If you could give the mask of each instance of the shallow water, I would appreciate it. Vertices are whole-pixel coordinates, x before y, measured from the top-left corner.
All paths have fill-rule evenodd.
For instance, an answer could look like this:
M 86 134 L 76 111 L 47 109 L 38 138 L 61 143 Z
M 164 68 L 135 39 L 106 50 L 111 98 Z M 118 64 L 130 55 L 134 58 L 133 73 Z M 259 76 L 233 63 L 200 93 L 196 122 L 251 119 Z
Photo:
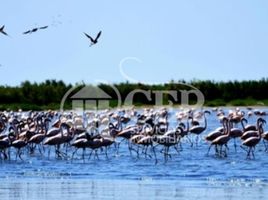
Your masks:
M 249 184 L 239 182 L 235 183 L 211 183 L 199 181 L 176 181 L 160 180 L 156 181 L 152 180 L 141 180 L 137 181 L 127 180 L 92 180 L 78 179 L 48 180 L 39 181 L 35 180 L 27 180 L 12 180 L 2 183 L 0 189 L 0 199 L 10 200 L 17 199 L 55 199 L 92 199 L 179 199 L 208 199 L 212 198 L 227 199 L 264 199 L 268 194 L 268 189 L 267 185 L 259 183 Z
M 161 148 L 157 148 L 157 156 L 159 161 L 156 165 L 153 159 L 144 157 L 142 154 L 138 160 L 134 151 L 131 156 L 125 143 L 120 146 L 120 150 L 118 156 L 112 148 L 109 152 L 108 160 L 103 153 L 99 154 L 100 159 L 86 159 L 85 163 L 80 159 L 81 151 L 74 161 L 57 159 L 52 155 L 49 160 L 46 153 L 44 156 L 37 153 L 31 157 L 26 153 L 23 155 L 24 161 L 16 160 L 13 152 L 11 161 L 0 161 L 0 199 L 36 199 L 37 195 L 39 199 L 47 199 L 51 196 L 54 199 L 64 198 L 71 199 L 75 196 L 79 199 L 87 198 L 110 199 L 120 199 L 124 198 L 133 199 L 146 199 L 151 198 L 160 199 L 191 198 L 205 198 L 215 196 L 229 199 L 236 198 L 250 199 L 255 198 L 262 198 L 267 195 L 268 183 L 268 175 L 267 171 L 268 163 L 268 153 L 264 152 L 264 147 L 262 143 L 257 146 L 255 154 L 256 158 L 251 160 L 246 159 L 246 152 L 239 147 L 236 153 L 231 140 L 229 144 L 228 158 L 220 158 L 214 155 L 214 150 L 212 148 L 209 156 L 205 155 L 209 145 L 202 140 L 197 147 L 190 147 L 189 143 L 185 142 L 182 144 L 183 150 L 179 154 L 173 149 L 171 149 L 172 158 L 168 162 L 164 162 L 163 156 L 160 152 Z M 215 118 L 215 114 L 208 119 L 208 129 L 201 135 L 205 135 L 219 126 L 219 122 Z M 170 125 L 175 126 L 174 115 Z M 248 123 L 254 123 L 255 119 L 251 118 Z

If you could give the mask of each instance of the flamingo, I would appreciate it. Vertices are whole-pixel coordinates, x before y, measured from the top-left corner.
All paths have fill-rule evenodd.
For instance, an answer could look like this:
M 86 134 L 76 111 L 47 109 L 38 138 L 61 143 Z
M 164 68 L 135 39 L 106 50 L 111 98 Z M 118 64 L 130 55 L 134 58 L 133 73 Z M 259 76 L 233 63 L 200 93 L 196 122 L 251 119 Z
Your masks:
M 189 132 L 197 135 L 196 140 L 196 145 L 197 147 L 199 135 L 204 131 L 206 130 L 207 126 L 207 121 L 206 114 L 211 114 L 210 111 L 206 111 L 208 110 L 204 111 L 204 120 L 205 126 L 203 127 L 198 125 L 196 126 L 192 126 L 189 131 Z
M 27 141 L 24 139 L 18 139 L 14 141 L 11 143 L 11 146 L 17 149 L 16 158 L 17 161 L 17 157 L 18 155 L 20 159 L 23 160 L 21 156 L 22 153 L 21 150 L 23 147 L 27 146 Z
M 244 117 L 241 121 L 241 122 L 244 132 L 249 131 L 253 130 L 251 131 L 257 131 L 258 129 L 258 125 L 263 119 L 260 117 L 259 117 L 256 122 L 256 125 L 250 124 L 252 125 L 247 125 L 245 126 L 243 122 L 246 122 L 247 124 L 247 121 Z
M 70 145 L 73 146 L 77 149 L 73 152 L 72 157 L 72 161 L 74 156 L 74 155 L 78 150 L 78 149 L 82 148 L 83 151 L 82 156 L 83 161 L 84 161 L 85 149 L 86 149 L 88 140 L 85 138 L 81 138 L 76 140 Z
M 28 142 L 29 144 L 33 144 L 38 145 L 39 152 L 42 154 L 41 147 L 42 146 L 40 146 L 43 141 L 46 137 L 46 133 L 44 132 L 42 133 L 38 133 L 34 135 L 30 138 Z
M 267 142 L 268 140 L 268 131 L 264 132 L 262 135 L 263 141 L 265 148 L 266 153 L 268 150 Z
M 222 155 L 222 147 L 225 146 L 226 148 L 224 152 L 224 156 L 227 157 L 227 154 L 226 149 L 228 149 L 227 143 L 228 143 L 231 137 L 230 136 L 230 121 L 228 120 L 227 119 L 225 127 L 226 129 L 225 134 L 218 137 L 212 141 L 207 154 L 208 154 L 210 149 L 214 144 L 215 146 L 215 147 L 219 145 L 220 146 L 220 150 L 219 155 Z M 216 154 L 217 152 L 217 148 L 215 148 L 216 150 Z
M 257 130 L 250 130 L 243 133 L 241 137 L 241 140 L 245 140 L 249 138 L 255 136 L 253 137 L 257 137 L 259 134 L 259 130 L 263 122 L 264 124 L 266 121 L 264 119 L 260 118 L 256 121 L 258 121 L 257 128 Z
M 60 147 L 60 145 L 64 143 L 69 140 L 69 133 L 70 135 L 69 131 L 67 131 L 67 135 L 64 135 L 63 131 L 64 127 L 68 129 L 66 130 L 69 130 L 69 125 L 68 125 L 65 123 L 61 123 L 60 129 L 60 133 L 59 133 L 56 135 L 49 137 L 48 136 L 44 142 L 44 145 L 55 146 L 55 152 L 58 157 L 62 157 L 60 156 L 64 154 L 63 153 L 59 151 Z
M 139 145 L 137 150 L 132 147 L 132 144 L 138 145 L 138 142 L 144 137 L 146 137 L 144 134 L 140 133 L 137 134 L 132 136 L 129 140 L 129 141 L 131 145 L 130 146 L 130 150 L 134 150 L 137 154 L 137 157 L 139 157 Z
M 108 159 L 108 155 L 107 153 L 108 147 L 112 146 L 111 145 L 115 143 L 115 141 L 114 137 L 110 136 L 102 136 L 101 139 L 102 139 L 101 142 L 101 147 L 104 147 L 105 149 L 105 154 Z
M 179 136 L 182 131 L 183 133 L 183 129 L 181 127 L 177 127 L 177 128 L 173 134 L 167 135 L 169 134 L 159 136 L 155 136 L 153 137 L 153 141 L 157 143 L 157 145 L 163 145 L 164 147 L 164 153 L 165 163 L 168 159 L 168 155 L 170 158 L 171 156 L 169 153 L 169 148 L 173 145 L 177 152 L 179 152 L 176 146 L 180 140 L 180 136 Z M 156 161 L 157 163 L 157 160 Z
M 233 139 L 234 143 L 235 153 L 237 150 L 236 138 L 240 138 L 243 134 L 243 131 L 238 128 L 230 127 L 230 137 Z M 241 123 L 244 128 L 243 124 L 243 121 L 244 119 L 245 118 L 241 119 Z M 230 122 L 233 122 L 231 118 Z
M 94 159 L 96 156 L 98 160 L 99 158 L 97 152 L 98 149 L 102 147 L 103 138 L 99 138 L 101 139 L 92 139 L 87 141 L 87 148 L 90 148 L 92 150 L 88 159 L 90 159 L 93 152 L 94 152 Z
M 50 129 L 49 129 L 46 135 L 47 137 L 51 137 L 56 135 L 60 133 L 61 129 L 58 127 L 54 127 Z
M 207 141 L 211 142 L 217 138 L 218 137 L 224 134 L 224 130 L 227 128 L 225 127 L 227 120 L 228 122 L 228 118 L 224 117 L 222 120 L 223 127 L 219 127 L 217 128 L 206 136 L 205 139 Z
M 152 148 L 152 150 L 154 154 L 156 161 L 157 162 L 155 150 L 153 146 L 153 142 L 154 140 L 153 136 L 147 135 L 149 136 L 145 136 L 143 137 L 139 140 L 138 140 L 137 144 L 145 146 L 144 155 L 145 153 L 145 159 L 147 156 L 147 150 L 150 145 Z M 150 154 L 149 157 L 151 157 Z
M 250 158 L 250 152 L 252 155 L 254 159 L 255 157 L 254 152 L 256 145 L 260 142 L 262 133 L 263 133 L 262 123 L 260 123 L 258 129 L 258 136 L 254 136 L 250 137 L 244 141 L 243 142 L 241 146 L 241 148 L 247 151 L 247 159 L 248 158 Z M 246 146 L 249 149 L 247 150 L 245 149 L 242 145 Z M 263 119 L 263 123 L 266 123 L 265 119 L 264 121 Z
M 0 160 L 1 158 L 1 152 L 3 155 L 4 159 L 8 159 L 8 157 L 5 151 L 6 151 L 6 149 L 10 147 L 10 141 L 8 140 L 3 139 L 1 140 L 0 141 Z

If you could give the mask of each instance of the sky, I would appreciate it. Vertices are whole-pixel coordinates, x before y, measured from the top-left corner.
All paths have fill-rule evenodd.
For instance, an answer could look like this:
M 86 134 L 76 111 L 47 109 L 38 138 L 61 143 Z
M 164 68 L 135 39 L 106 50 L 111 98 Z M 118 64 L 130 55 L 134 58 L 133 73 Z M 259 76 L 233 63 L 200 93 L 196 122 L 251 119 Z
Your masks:
M 1 1 L 0 26 L 5 25 L 5 30 L 11 37 L 0 34 L 0 85 L 8 85 L 15 86 L 26 80 L 41 82 L 47 79 L 53 79 L 62 80 L 67 83 L 78 83 L 82 81 L 86 83 L 95 83 L 99 81 L 112 83 L 129 81 L 137 81 L 147 83 L 157 83 L 183 79 L 188 80 L 196 79 L 207 80 L 237 80 L 260 79 L 268 76 L 268 1 L 264 0 L 186 0 L 137 0 L 133 1 L 119 0 L 108 1 L 100 0 L 96 1 L 86 0 L 27 0 L 21 1 L 15 0 Z M 83 35 L 83 31 L 94 37 L 101 29 L 102 33 L 97 44 L 91 47 L 89 40 Z M 21 34 L 26 30 L 45 25 L 50 27 L 28 35 Z M 120 73 L 120 62 L 124 73 Z

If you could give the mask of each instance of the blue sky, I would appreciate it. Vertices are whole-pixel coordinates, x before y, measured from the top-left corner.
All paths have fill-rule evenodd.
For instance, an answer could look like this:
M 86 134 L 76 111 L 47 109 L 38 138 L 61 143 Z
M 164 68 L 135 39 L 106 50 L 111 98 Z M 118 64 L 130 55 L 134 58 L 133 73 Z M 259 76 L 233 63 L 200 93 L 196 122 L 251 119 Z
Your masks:
M 105 80 L 109 82 L 119 82 L 127 80 L 119 73 L 119 62 L 126 57 L 136 57 L 143 61 L 140 63 L 130 59 L 124 63 L 124 70 L 126 74 L 136 80 L 147 82 L 165 82 L 171 80 L 185 79 L 189 80 L 193 79 L 230 80 L 258 79 L 267 76 L 268 67 L 268 1 L 264 0 L 255 1 L 251 0 L 169 0 L 165 1 L 151 0 L 145 0 L 128 1 L 123 0 L 103 1 L 78 0 L 74 1 L 66 0 L 45 1 L 27 0 L 21 1 L 10 0 L 1 2 L 0 25 L 6 25 L 5 30 L 10 34 L 10 38 L 0 34 L 0 61 L 1 85 L 18 85 L 25 80 L 35 81 L 39 82 L 48 79 L 61 79 L 68 83 L 84 82 L 93 83 L 97 80 Z M 103 33 L 97 45 L 89 48 L 89 43 L 83 32 L 95 36 L 101 29 Z M 30 35 L 22 35 L 22 32 L 37 26 L 43 26 L 49 25 L 48 29 L 39 31 Z

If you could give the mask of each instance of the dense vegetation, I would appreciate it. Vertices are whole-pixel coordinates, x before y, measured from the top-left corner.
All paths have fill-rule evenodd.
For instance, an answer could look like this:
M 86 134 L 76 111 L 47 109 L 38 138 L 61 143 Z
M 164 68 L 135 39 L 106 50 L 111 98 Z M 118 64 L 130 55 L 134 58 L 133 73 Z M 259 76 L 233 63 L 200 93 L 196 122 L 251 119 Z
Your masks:
M 228 105 L 268 105 L 268 78 L 265 79 L 258 80 L 236 81 L 218 82 L 207 80 L 208 81 L 196 80 L 186 82 L 182 80 L 177 82 L 173 81 L 163 84 L 151 85 L 147 85 L 139 83 L 123 83 L 115 84 L 119 91 L 123 99 L 132 91 L 135 89 L 152 90 L 177 90 L 188 89 L 190 88 L 179 83 L 184 83 L 192 85 L 201 90 L 205 97 L 206 102 L 205 104 L 209 106 Z M 73 87 L 71 84 L 67 84 L 62 81 L 50 80 L 46 80 L 45 82 L 39 83 L 32 83 L 28 81 L 23 82 L 20 86 L 13 87 L 9 86 L 0 86 L 0 110 L 9 109 L 21 109 L 26 110 L 31 109 L 35 110 L 48 109 L 58 109 L 62 98 L 69 89 Z M 135 97 L 135 104 L 140 105 L 154 103 L 148 101 L 143 94 L 137 94 Z M 99 87 L 109 94 L 116 101 L 116 94 L 110 86 L 105 84 L 100 84 Z M 172 99 L 169 95 L 165 95 L 165 103 L 168 99 Z M 67 107 L 71 105 L 70 102 L 67 102 Z M 79 88 L 72 92 L 74 93 L 79 90 Z

